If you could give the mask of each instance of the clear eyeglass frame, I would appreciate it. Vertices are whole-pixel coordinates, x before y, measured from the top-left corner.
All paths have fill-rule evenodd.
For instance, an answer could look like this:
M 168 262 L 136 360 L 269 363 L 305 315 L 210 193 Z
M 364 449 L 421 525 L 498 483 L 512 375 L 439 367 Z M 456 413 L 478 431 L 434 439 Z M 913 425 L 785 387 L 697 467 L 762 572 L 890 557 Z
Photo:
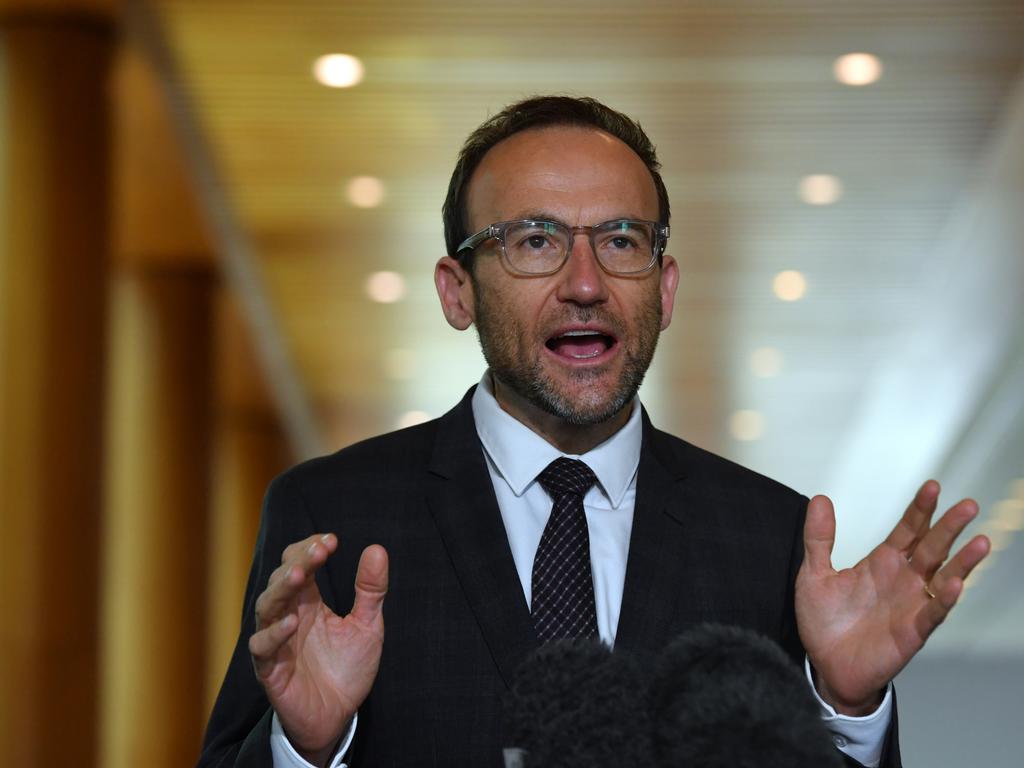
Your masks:
M 651 270 L 664 253 L 670 232 L 669 225 L 646 220 L 620 219 L 611 220 L 591 226 L 569 226 L 560 222 L 540 219 L 524 219 L 493 223 L 465 239 L 456 250 L 456 258 L 462 259 L 466 253 L 474 250 L 486 241 L 493 238 L 499 242 L 503 259 L 513 273 L 525 276 L 538 277 L 554 274 L 564 266 L 571 254 L 573 242 L 577 234 L 587 234 L 591 249 L 602 269 L 609 274 L 617 276 L 636 276 Z M 542 271 L 527 270 L 516 264 L 507 251 L 505 237 L 507 230 L 516 225 L 535 225 L 542 228 L 549 228 L 566 233 L 569 244 L 557 265 Z M 607 265 L 603 260 L 595 239 L 595 232 L 620 231 L 625 224 L 649 227 L 651 235 L 651 258 L 643 267 L 625 271 Z

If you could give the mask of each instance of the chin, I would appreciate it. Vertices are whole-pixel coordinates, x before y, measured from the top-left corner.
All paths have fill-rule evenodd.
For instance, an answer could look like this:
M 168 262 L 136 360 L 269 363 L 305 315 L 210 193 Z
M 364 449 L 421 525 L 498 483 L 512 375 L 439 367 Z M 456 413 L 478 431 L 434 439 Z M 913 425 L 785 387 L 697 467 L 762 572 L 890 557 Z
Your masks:
M 533 388 L 526 396 L 534 405 L 570 424 L 582 427 L 605 423 L 620 414 L 632 402 L 638 387 L 622 387 L 615 391 L 599 389 L 582 381 L 580 389 L 565 387 L 543 386 Z
M 491 339 L 481 334 L 481 345 L 492 374 L 520 399 L 542 412 L 551 415 L 572 426 L 591 427 L 611 421 L 632 403 L 646 372 L 651 355 L 628 355 L 596 365 L 566 366 L 554 363 L 550 355 L 540 354 L 531 359 L 524 354 L 511 354 L 512 345 L 490 344 Z

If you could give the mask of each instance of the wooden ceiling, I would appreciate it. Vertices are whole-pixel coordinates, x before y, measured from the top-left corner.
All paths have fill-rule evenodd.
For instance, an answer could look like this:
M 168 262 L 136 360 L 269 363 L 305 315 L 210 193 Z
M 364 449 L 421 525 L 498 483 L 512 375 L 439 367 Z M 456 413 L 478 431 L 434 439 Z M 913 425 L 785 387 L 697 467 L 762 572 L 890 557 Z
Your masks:
M 319 429 L 319 451 L 393 428 L 408 410 L 440 415 L 479 377 L 484 367 L 473 336 L 450 330 L 438 310 L 431 277 L 433 264 L 444 251 L 439 211 L 456 152 L 467 133 L 502 106 L 527 94 L 552 92 L 591 95 L 639 119 L 658 146 L 673 207 L 671 251 L 682 263 L 681 301 L 641 395 L 661 426 L 808 492 L 835 492 L 851 542 L 848 557 L 891 521 L 921 478 L 944 469 L 1020 335 L 1020 313 L 988 311 L 1024 299 L 1020 259 L 1024 238 L 986 258 L 988 281 L 935 322 L 935 302 L 971 268 L 953 242 L 976 185 L 990 175 L 1000 133 L 1017 101 L 1024 54 L 1024 4 L 1017 0 L 890 0 L 852 3 L 838 0 L 582 2 L 347 2 L 303 0 L 154 0 L 151 5 L 173 56 L 190 112 L 184 124 L 211 153 L 226 206 L 255 269 L 289 366 Z M 365 63 L 365 81 L 345 90 L 322 87 L 310 75 L 315 57 L 332 52 L 355 54 Z M 933 349 L 943 350 L 941 364 L 970 369 L 967 380 L 946 379 L 931 401 L 900 388 Z M 885 74 L 873 85 L 849 88 L 832 78 L 833 59 L 858 50 L 880 56 Z M 820 172 L 840 177 L 844 195 L 832 206 L 808 206 L 796 195 L 800 178 Z M 399 272 L 408 288 L 402 301 L 382 305 L 367 298 L 365 282 L 378 269 Z M 376 209 L 354 208 L 343 193 L 348 180 L 364 174 L 382 179 L 386 197 Z M 809 287 L 802 301 L 781 302 L 772 294 L 772 276 L 786 268 L 803 272 Z M 757 410 L 764 426 L 758 440 L 737 440 L 729 431 L 737 410 Z M 781 352 L 780 373 L 765 379 L 751 372 L 750 356 L 765 345 Z M 1016 471 L 978 492 L 998 500 Z

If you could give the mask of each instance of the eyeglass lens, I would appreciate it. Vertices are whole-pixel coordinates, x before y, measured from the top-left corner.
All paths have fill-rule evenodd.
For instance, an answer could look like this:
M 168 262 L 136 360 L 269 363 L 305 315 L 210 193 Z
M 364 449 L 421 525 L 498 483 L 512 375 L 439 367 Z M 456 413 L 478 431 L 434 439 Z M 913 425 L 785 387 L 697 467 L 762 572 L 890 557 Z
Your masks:
M 505 229 L 504 242 L 506 255 L 512 267 L 526 273 L 544 273 L 558 269 L 571 249 L 574 235 L 571 229 L 557 222 L 539 221 L 526 221 L 511 224 Z M 651 264 L 654 245 L 654 228 L 646 223 L 626 221 L 613 221 L 594 227 L 590 233 L 591 244 L 598 259 L 608 271 L 625 273 L 642 271 Z

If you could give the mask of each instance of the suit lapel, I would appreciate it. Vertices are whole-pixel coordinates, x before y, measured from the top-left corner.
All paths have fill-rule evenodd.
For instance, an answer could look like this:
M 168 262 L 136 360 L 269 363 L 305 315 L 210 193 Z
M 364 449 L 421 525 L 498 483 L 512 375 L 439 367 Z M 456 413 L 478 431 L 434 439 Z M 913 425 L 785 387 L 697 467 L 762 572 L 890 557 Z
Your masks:
M 509 686 L 520 663 L 538 646 L 472 415 L 470 390 L 462 402 L 442 418 L 429 470 L 427 501 L 462 589 L 504 682 Z M 643 438 L 637 482 L 637 493 L 621 610 L 616 636 L 616 648 L 637 652 L 658 652 L 672 638 L 675 597 L 693 581 L 687 571 L 695 565 L 686 554 L 688 541 L 700 526 L 700 515 L 682 513 L 700 503 L 691 497 L 681 460 L 643 413 Z
M 671 632 L 673 600 L 681 585 L 685 588 L 686 558 L 679 555 L 686 550 L 680 544 L 683 531 L 678 510 L 683 478 L 681 462 L 669 452 L 652 426 L 645 411 L 643 415 L 643 438 L 637 481 L 637 492 L 622 603 L 616 637 L 616 648 L 637 652 L 657 652 L 669 641 Z
M 428 504 L 463 591 L 503 679 L 508 686 L 519 664 L 538 645 L 511 552 L 471 410 L 472 389 L 457 406 L 442 418 L 429 470 Z

